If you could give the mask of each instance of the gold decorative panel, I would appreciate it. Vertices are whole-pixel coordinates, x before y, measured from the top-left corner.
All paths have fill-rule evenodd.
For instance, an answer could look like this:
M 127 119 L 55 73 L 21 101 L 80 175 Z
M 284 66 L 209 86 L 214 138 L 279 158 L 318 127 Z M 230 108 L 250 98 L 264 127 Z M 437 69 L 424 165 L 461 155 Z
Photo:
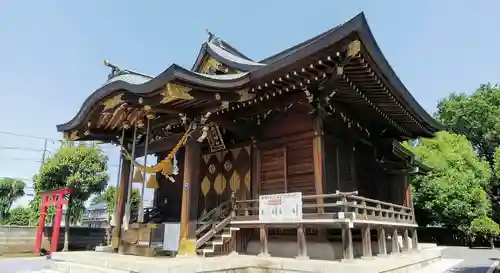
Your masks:
M 208 211 L 230 198 L 232 192 L 235 192 L 236 198 L 242 200 L 251 199 L 250 193 L 251 173 L 250 167 L 251 163 L 250 147 L 242 147 L 233 149 L 220 151 L 213 153 L 202 155 L 201 166 L 200 170 L 201 188 L 202 195 L 199 201 L 199 212 Z
M 244 184 L 247 190 L 250 191 L 251 177 L 250 175 L 251 173 L 250 169 L 246 174 L 244 178 Z
M 206 175 L 201 184 L 201 189 L 203 196 L 206 196 L 208 193 L 211 187 L 210 182 L 210 181 Z
M 190 94 L 191 88 L 176 84 L 170 83 L 168 83 L 165 87 L 161 94 L 163 98 L 162 99 L 160 103 L 165 104 L 177 99 L 184 100 L 192 100 L 195 98 L 191 95 Z
M 222 174 L 223 173 L 219 173 L 219 174 L 216 178 L 216 179 L 214 183 L 214 188 L 216 192 L 218 195 L 222 195 L 223 194 L 226 187 L 226 181 Z
M 232 176 L 231 175 L 230 184 L 230 188 L 233 192 L 237 192 L 240 186 L 240 176 L 236 173 L 238 172 L 234 172 Z

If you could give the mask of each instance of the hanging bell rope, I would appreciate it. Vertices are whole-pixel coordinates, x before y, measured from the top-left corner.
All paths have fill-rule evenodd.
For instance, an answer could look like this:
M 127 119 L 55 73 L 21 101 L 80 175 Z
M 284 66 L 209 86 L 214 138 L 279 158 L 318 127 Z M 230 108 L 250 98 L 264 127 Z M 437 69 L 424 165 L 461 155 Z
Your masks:
M 194 132 L 193 125 L 195 123 L 191 123 L 187 130 L 176 145 L 172 150 L 167 156 L 167 157 L 162 160 L 155 165 L 150 167 L 141 164 L 134 160 L 132 156 L 128 152 L 122 145 L 122 151 L 125 157 L 132 162 L 132 164 L 143 172 L 150 173 L 155 173 L 160 172 L 167 177 L 173 175 L 173 164 L 172 162 L 174 157 L 180 148 L 185 145 L 189 136 Z
M 156 174 L 151 174 L 148 179 L 146 184 L 146 188 L 155 189 L 159 188 L 159 185 L 156 178 Z
M 142 171 L 138 168 L 135 168 L 134 176 L 132 182 L 135 183 L 142 183 L 144 182 L 143 178 L 144 178 Z

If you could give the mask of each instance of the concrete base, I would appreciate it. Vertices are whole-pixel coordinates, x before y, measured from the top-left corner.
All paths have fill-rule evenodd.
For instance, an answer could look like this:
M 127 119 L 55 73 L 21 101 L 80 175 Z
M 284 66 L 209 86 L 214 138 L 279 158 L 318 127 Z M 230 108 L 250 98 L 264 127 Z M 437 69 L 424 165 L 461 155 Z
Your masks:
M 338 260 L 342 259 L 342 242 L 318 241 L 307 241 L 307 254 L 311 259 L 324 260 Z M 289 258 L 295 258 L 298 252 L 296 240 L 284 240 L 282 239 L 278 240 L 268 239 L 268 249 L 269 253 L 272 257 Z M 248 243 L 245 254 L 254 255 L 258 255 L 260 252 L 260 241 L 256 240 L 250 240 Z M 353 241 L 353 251 L 354 257 L 358 258 L 362 257 L 363 252 L 362 249 L 362 243 L 359 241 Z M 371 241 L 372 251 L 372 255 L 375 256 L 378 254 L 378 241 Z M 392 245 L 391 240 L 386 240 L 386 246 L 388 255 L 392 253 Z M 419 244 L 419 248 L 433 247 L 437 246 L 434 244 Z M 402 238 L 398 248 L 403 249 Z
M 355 259 L 348 263 L 336 261 L 312 260 L 300 260 L 285 258 L 249 256 L 250 255 L 224 256 L 209 258 L 198 257 L 189 259 L 181 258 L 147 257 L 141 257 L 99 252 L 59 252 L 53 254 L 50 268 L 56 272 L 65 273 L 128 273 L 132 272 L 141 273 L 166 272 L 173 273 L 191 273 L 200 272 L 223 273 L 263 273 L 272 271 L 278 273 L 316 273 L 339 272 L 374 273 L 385 272 L 390 273 L 415 272 L 425 266 L 441 260 L 441 253 L 443 248 L 433 247 L 401 257 L 375 257 L 369 260 Z
M 96 252 L 106 252 L 111 253 L 113 252 L 113 248 L 110 246 L 96 246 L 95 249 Z

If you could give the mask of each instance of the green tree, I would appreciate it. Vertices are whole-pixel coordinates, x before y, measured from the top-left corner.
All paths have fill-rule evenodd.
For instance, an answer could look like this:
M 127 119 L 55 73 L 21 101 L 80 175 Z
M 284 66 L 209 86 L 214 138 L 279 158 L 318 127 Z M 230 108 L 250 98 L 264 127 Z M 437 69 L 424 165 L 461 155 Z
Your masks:
M 500 228 L 498 224 L 490 218 L 485 216 L 480 216 L 472 221 L 470 228 L 470 233 L 476 241 L 485 240 L 489 242 L 492 248 L 494 248 L 494 240 L 500 233 Z
M 487 83 L 482 85 L 473 93 L 469 95 L 465 94 L 458 94 L 454 93 L 439 102 L 436 116 L 439 121 L 448 127 L 448 131 L 465 135 L 471 142 L 474 149 L 480 156 L 485 158 L 488 162 L 492 173 L 495 174 L 489 184 L 488 191 L 493 207 L 493 219 L 500 222 L 500 196 L 499 169 L 495 167 L 495 150 L 500 146 L 500 86 Z
M 34 176 L 34 186 L 36 193 L 40 192 L 54 190 L 67 187 L 72 188 L 73 192 L 70 196 L 65 221 L 67 227 L 81 219 L 82 214 L 84 210 L 84 203 L 93 195 L 101 193 L 105 189 L 108 180 L 107 167 L 107 158 L 97 145 L 86 145 L 82 143 L 77 144 L 71 143 L 63 143 L 56 153 L 45 161 L 41 168 L 39 173 Z M 39 210 L 40 198 L 38 197 L 31 203 L 31 208 L 39 214 Z M 64 250 L 68 250 L 69 228 L 65 228 L 65 233 Z
M 439 131 L 433 139 L 421 139 L 415 148 L 405 142 L 405 146 L 413 151 L 419 160 L 434 168 L 429 174 L 415 177 L 412 183 L 413 187 L 414 204 L 417 220 L 420 225 L 439 224 L 449 227 L 467 230 L 472 220 L 478 217 L 490 215 L 491 205 L 485 190 L 490 180 L 491 174 L 487 161 L 483 160 L 474 152 L 470 143 L 464 136 Z
M 21 207 L 10 210 L 6 216 L 6 217 L 2 222 L 2 224 L 7 225 L 27 226 L 30 225 L 30 212 L 29 208 L 24 208 Z
M 108 244 L 110 243 L 111 233 L 111 218 L 115 210 L 116 198 L 116 187 L 112 186 L 108 186 L 104 192 L 98 195 L 93 197 L 91 203 L 94 204 L 105 202 L 106 204 L 108 216 L 108 221 L 107 234 Z M 141 197 L 140 198 L 140 193 L 138 189 L 133 189 L 131 196 L 131 215 L 137 215 L 138 210 Z
M 116 193 L 116 187 L 112 186 L 108 186 L 105 191 L 98 195 L 93 197 L 93 198 L 91 202 L 92 204 L 96 204 L 102 202 L 106 202 L 107 207 L 108 215 L 112 215 L 114 213 L 116 200 L 115 201 Z M 134 189 L 132 190 L 131 199 L 131 214 L 134 214 L 138 209 L 140 201 L 140 193 L 138 189 Z
M 16 200 L 24 195 L 25 182 L 21 180 L 12 178 L 0 178 L 0 219 L 6 217 L 12 205 Z

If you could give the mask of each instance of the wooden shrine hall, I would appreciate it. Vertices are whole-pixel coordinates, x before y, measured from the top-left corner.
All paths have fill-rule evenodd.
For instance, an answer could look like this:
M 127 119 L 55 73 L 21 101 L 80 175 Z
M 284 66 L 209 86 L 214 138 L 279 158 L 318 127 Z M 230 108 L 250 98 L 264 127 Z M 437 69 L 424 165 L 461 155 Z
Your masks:
M 74 118 L 56 128 L 72 141 L 101 141 L 122 146 L 121 170 L 112 246 L 117 252 L 141 255 L 160 255 L 162 241 L 169 236 L 179 240 L 178 249 L 172 251 L 185 255 L 214 255 L 226 253 L 238 253 L 321 259 L 349 259 L 417 250 L 418 244 L 410 183 L 412 176 L 428 172 L 430 168 L 417 161 L 412 153 L 401 146 L 399 142 L 420 137 L 432 137 L 441 127 L 417 102 L 398 78 L 379 48 L 362 13 L 350 20 L 310 39 L 260 61 L 252 60 L 212 33 L 203 45 L 191 70 L 173 64 L 155 78 L 106 63 L 112 69 L 107 82 L 88 97 Z M 290 221 L 265 221 L 259 218 L 259 197 L 266 194 L 302 193 L 302 219 Z M 142 188 L 154 188 L 154 208 L 145 210 L 141 204 L 137 216 L 131 213 L 130 200 L 131 186 L 135 181 Z M 179 225 L 178 235 L 166 227 L 168 223 Z M 151 164 L 152 154 L 157 158 L 157 163 Z M 143 165 L 135 160 L 145 157 Z

